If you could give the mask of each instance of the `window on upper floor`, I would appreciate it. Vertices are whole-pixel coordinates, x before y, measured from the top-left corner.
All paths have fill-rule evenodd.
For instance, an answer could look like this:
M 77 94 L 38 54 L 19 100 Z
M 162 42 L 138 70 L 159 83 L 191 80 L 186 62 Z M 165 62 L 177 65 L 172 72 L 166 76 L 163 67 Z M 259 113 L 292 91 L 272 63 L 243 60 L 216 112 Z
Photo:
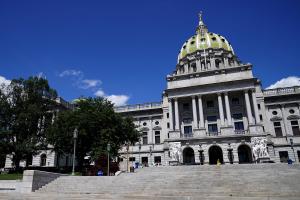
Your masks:
M 132 162 L 134 162 L 135 161 L 135 157 L 129 157 L 129 161 Z
M 259 111 L 261 109 L 261 105 L 259 104 L 257 104 Z
M 168 122 L 167 124 L 167 128 L 170 128 L 170 123 Z
M 238 120 L 243 120 L 243 116 L 242 113 L 235 113 L 237 114 L 233 114 L 232 116 L 235 121 Z
M 210 134 L 213 133 L 217 133 L 218 132 L 218 128 L 217 124 L 208 124 L 208 131 Z
M 206 102 L 207 108 L 213 108 L 214 106 L 214 101 L 213 101 L 210 100 Z
M 186 110 L 184 111 L 189 110 L 189 103 L 183 103 L 183 110 Z
M 145 122 L 144 121 L 143 126 L 146 126 L 148 124 Z
M 217 120 L 217 116 L 207 116 L 207 121 L 210 122 L 216 122 Z
M 263 121 L 263 117 L 260 113 L 259 117 L 261 121 Z
M 143 132 L 142 135 L 142 144 L 145 144 L 143 145 L 148 144 L 148 133 L 147 132 Z
M 282 137 L 283 136 L 282 131 L 281 122 L 274 122 L 273 125 L 274 125 L 274 129 L 276 137 Z
M 295 121 L 291 121 L 291 125 L 293 134 L 295 136 L 300 136 L 300 133 L 299 124 L 297 120 L 293 120 Z
M 295 110 L 294 109 L 290 109 L 289 112 L 290 114 L 294 114 L 295 112 Z
M 300 151 L 297 151 L 298 161 L 299 163 L 300 161 Z
M 244 125 L 243 121 L 237 121 L 239 122 L 234 122 L 235 130 L 241 131 L 244 130 Z
M 235 97 L 233 98 L 232 99 L 232 105 L 239 105 L 240 103 L 240 102 L 239 98 Z
M 167 113 L 167 118 L 169 118 L 169 113 Z
M 155 144 L 160 144 L 160 131 L 155 131 Z

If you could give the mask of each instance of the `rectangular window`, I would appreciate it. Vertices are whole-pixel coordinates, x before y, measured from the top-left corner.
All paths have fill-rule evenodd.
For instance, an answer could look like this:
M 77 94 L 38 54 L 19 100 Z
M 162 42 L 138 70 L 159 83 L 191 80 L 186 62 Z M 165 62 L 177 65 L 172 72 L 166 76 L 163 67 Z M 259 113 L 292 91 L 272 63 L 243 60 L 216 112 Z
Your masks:
M 142 157 L 142 163 L 144 166 L 148 166 L 148 157 Z
M 298 121 L 291 121 L 292 131 L 294 136 L 300 136 L 300 131 Z
M 189 103 L 184 103 L 183 106 L 183 110 L 189 110 Z
M 161 156 L 155 156 L 154 159 L 154 163 L 161 164 Z
M 263 118 L 261 114 L 260 113 L 259 117 L 262 122 L 263 120 Z
M 212 101 L 207 101 L 206 104 L 207 104 L 207 108 L 213 108 L 214 106 L 214 102 Z
M 300 163 L 300 151 L 297 151 L 298 160 Z
M 169 118 L 169 113 L 167 113 L 167 118 Z
M 160 131 L 155 131 L 155 144 L 160 144 Z
M 283 163 L 287 163 L 287 162 L 289 158 L 288 156 L 288 152 L 286 151 L 281 151 L 279 152 L 280 162 Z
M 209 133 L 217 133 L 218 131 L 218 129 L 217 124 L 208 124 L 208 129 Z
M 259 104 L 257 104 L 259 111 L 261 109 L 261 105 Z
M 276 137 L 282 137 L 283 136 L 282 132 L 281 123 L 279 122 L 275 122 L 273 123 Z
M 184 126 L 184 134 L 187 135 L 191 135 L 192 133 L 192 126 Z
M 210 122 L 216 122 L 217 120 L 217 116 L 207 116 L 207 121 Z
M 232 105 L 239 105 L 240 104 L 239 99 L 240 98 L 232 98 Z
M 235 130 L 244 130 L 244 125 L 242 121 L 238 121 L 240 122 L 234 122 Z
M 135 157 L 129 157 L 129 161 L 134 162 L 135 161 Z
M 144 145 L 147 144 L 148 144 L 148 136 L 147 132 L 143 132 L 142 139 L 142 141 Z
M 168 122 L 167 124 L 167 128 L 170 128 L 170 123 Z
M 233 114 L 232 116 L 234 120 L 242 120 L 243 118 L 243 117 L 242 113 L 235 113 L 237 114 Z

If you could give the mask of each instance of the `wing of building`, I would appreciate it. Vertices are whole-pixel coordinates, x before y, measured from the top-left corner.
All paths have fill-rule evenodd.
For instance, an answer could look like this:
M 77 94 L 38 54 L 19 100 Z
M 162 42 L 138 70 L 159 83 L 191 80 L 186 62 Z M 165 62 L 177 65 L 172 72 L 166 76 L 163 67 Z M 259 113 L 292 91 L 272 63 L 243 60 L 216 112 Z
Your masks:
M 270 90 L 263 90 L 260 81 L 253 76 L 251 63 L 243 63 L 239 60 L 230 43 L 225 37 L 209 31 L 200 14 L 199 24 L 194 35 L 189 38 L 181 47 L 177 64 L 174 71 L 166 77 L 167 87 L 163 94 L 162 102 L 133 105 L 117 107 L 116 111 L 125 115 L 133 117 L 138 128 L 142 135 L 140 142 L 133 146 L 124 147 L 121 151 L 121 164 L 125 169 L 134 162 L 138 162 L 144 165 L 193 164 L 242 163 L 265 162 L 286 162 L 289 158 L 299 163 L 300 155 L 300 138 L 299 123 L 300 87 L 283 88 Z

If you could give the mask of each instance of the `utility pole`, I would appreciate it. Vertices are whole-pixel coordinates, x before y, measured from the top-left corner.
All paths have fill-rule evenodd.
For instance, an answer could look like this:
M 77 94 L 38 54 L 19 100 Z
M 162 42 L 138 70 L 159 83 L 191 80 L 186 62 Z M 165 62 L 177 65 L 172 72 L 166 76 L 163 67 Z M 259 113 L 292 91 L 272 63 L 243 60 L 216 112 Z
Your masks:
M 75 168 L 76 154 L 76 140 L 78 137 L 78 130 L 76 127 L 73 133 L 74 144 L 73 155 L 73 161 L 72 174 L 74 177 L 75 173 Z

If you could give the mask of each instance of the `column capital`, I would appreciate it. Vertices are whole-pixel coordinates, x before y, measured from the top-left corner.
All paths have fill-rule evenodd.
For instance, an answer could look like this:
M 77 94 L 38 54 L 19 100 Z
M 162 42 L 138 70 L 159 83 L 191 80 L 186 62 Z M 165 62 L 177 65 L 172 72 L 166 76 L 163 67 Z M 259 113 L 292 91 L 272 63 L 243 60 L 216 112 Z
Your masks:
M 197 94 L 198 99 L 199 98 L 201 98 L 205 95 L 201 94 Z M 300 104 L 299 103 L 299 105 L 300 105 Z
M 224 93 L 224 95 L 228 95 L 228 91 L 222 92 Z
M 217 96 L 221 96 L 222 94 L 222 92 L 218 92 L 217 95 Z
M 195 99 L 197 95 L 192 95 L 191 98 L 194 99 Z
M 245 89 L 244 92 L 245 93 L 247 93 L 248 95 L 249 89 Z

